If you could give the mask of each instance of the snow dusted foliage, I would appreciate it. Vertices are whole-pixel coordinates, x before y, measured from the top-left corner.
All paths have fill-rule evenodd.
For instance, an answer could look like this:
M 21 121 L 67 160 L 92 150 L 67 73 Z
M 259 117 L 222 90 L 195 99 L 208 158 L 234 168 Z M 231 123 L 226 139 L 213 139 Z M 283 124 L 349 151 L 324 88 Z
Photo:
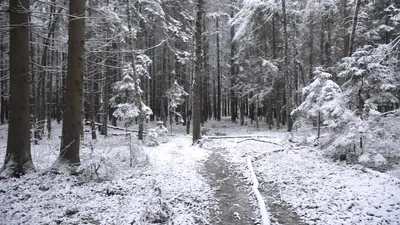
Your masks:
M 375 48 L 369 45 L 364 46 L 352 54 L 352 56 L 344 58 L 342 63 L 340 66 L 340 70 L 339 77 L 345 78 L 347 81 L 343 84 L 344 96 L 349 106 L 357 105 L 359 110 L 363 110 L 364 104 L 369 102 L 373 103 L 398 101 L 389 91 L 394 89 L 397 83 L 396 79 L 395 64 L 396 60 L 392 56 L 391 51 L 393 46 L 391 44 L 387 45 L 380 45 Z
M 169 100 L 168 109 L 171 113 L 173 113 L 182 119 L 182 115 L 181 114 L 176 112 L 176 108 L 180 105 L 185 101 L 184 97 L 189 95 L 187 94 L 189 93 L 185 92 L 184 88 L 177 83 L 177 80 L 175 80 L 172 86 L 166 91 L 166 95 Z
M 131 71 L 131 67 L 123 69 L 123 76 L 122 80 L 115 83 L 113 88 L 115 94 L 110 100 L 112 106 L 118 109 L 114 111 L 113 115 L 118 118 L 127 119 L 135 117 L 139 115 L 139 110 L 135 101 L 135 95 L 136 90 L 133 78 L 129 73 Z
M 332 75 L 326 72 L 318 66 L 313 73 L 314 77 L 312 81 L 307 86 L 302 89 L 302 93 L 305 99 L 300 105 L 300 106 L 293 110 L 291 114 L 296 120 L 295 125 L 299 134 L 305 138 L 304 142 L 312 142 L 315 140 L 307 140 L 310 134 L 306 132 L 310 126 L 317 125 L 318 121 L 318 116 L 320 116 L 320 120 L 323 130 L 322 129 L 323 135 L 320 141 L 322 147 L 327 155 L 337 157 L 337 155 L 344 154 L 352 149 L 352 145 L 357 139 L 357 126 L 359 119 L 348 109 L 346 107 L 340 86 L 331 80 Z M 317 132 L 312 132 L 311 135 L 315 136 Z
M 379 136 L 383 136 L 390 141 L 392 136 L 396 136 L 398 132 L 394 131 L 384 132 L 380 129 L 378 124 L 382 125 L 382 121 L 390 122 L 390 119 L 382 120 L 381 115 L 376 109 L 377 105 L 391 103 L 399 103 L 398 99 L 390 92 L 398 86 L 398 81 L 395 75 L 395 69 L 396 61 L 392 56 L 393 44 L 374 46 L 367 45 L 360 48 L 349 57 L 343 58 L 343 63 L 339 65 L 340 72 L 338 76 L 345 79 L 344 84 L 340 87 L 335 83 L 329 79 L 331 75 L 322 71 L 318 68 L 314 71 L 315 76 L 313 81 L 309 85 L 302 90 L 306 100 L 291 114 L 294 116 L 314 121 L 316 121 L 317 114 L 321 112 L 321 120 L 324 126 L 324 131 L 321 138 L 321 147 L 327 155 L 337 158 L 341 155 L 345 154 L 349 157 L 358 157 L 366 152 L 375 157 L 377 153 L 386 157 L 391 157 L 397 154 L 390 143 L 387 147 L 379 145 L 375 140 L 384 140 Z M 302 120 L 296 121 L 301 125 Z M 364 156 L 362 161 L 366 161 Z
M 383 160 L 376 159 L 383 157 L 389 160 L 394 160 L 400 158 L 400 150 L 398 147 L 400 144 L 400 132 L 398 128 L 400 127 L 400 110 L 395 110 L 384 113 L 370 113 L 368 120 L 364 125 L 365 127 L 365 137 L 364 141 L 365 147 L 364 151 L 362 153 L 369 155 L 370 161 L 365 162 L 379 165 Z
M 136 56 L 135 63 L 135 71 L 136 73 L 134 74 L 133 71 L 130 73 L 135 75 L 139 80 L 135 81 L 140 83 L 140 80 L 139 78 L 146 76 L 146 77 L 150 78 L 148 70 L 152 62 L 150 58 L 147 55 L 143 54 L 139 54 Z
M 233 41 L 237 41 L 245 36 L 252 28 L 253 20 L 255 15 L 257 11 L 261 11 L 266 12 L 265 16 L 264 16 L 266 20 L 269 20 L 274 12 L 280 11 L 280 3 L 273 0 L 243 0 L 241 4 L 241 8 L 231 22 L 232 25 L 236 25 L 237 27 Z
M 273 81 L 273 80 L 279 76 L 280 72 L 276 62 L 266 59 L 259 57 L 250 56 L 246 58 L 243 54 L 243 59 L 238 75 L 236 79 L 236 84 L 234 87 L 241 96 L 251 95 L 250 102 L 261 102 L 265 98 L 272 94 L 273 91 L 270 85 Z
M 136 57 L 134 68 L 131 64 L 126 64 L 122 72 L 122 80 L 115 83 L 113 88 L 114 90 L 114 96 L 110 100 L 111 106 L 117 108 L 114 112 L 113 116 L 124 119 L 130 119 L 138 116 L 141 114 L 145 116 L 148 116 L 152 114 L 152 110 L 142 102 L 139 103 L 137 96 L 142 94 L 142 91 L 140 87 L 140 77 L 149 76 L 148 69 L 149 64 L 150 65 L 151 61 L 148 56 L 141 54 Z M 141 111 L 140 109 L 139 104 L 141 104 Z
M 343 115 L 346 110 L 345 105 L 341 97 L 342 92 L 340 86 L 330 79 L 332 76 L 330 73 L 324 72 L 321 67 L 316 67 L 314 73 L 314 79 L 307 86 L 302 89 L 302 93 L 305 99 L 298 108 L 292 111 L 292 116 L 297 117 L 301 116 L 313 121 L 317 120 L 319 112 L 321 117 L 322 122 L 326 125 L 332 126 L 336 126 L 336 119 Z

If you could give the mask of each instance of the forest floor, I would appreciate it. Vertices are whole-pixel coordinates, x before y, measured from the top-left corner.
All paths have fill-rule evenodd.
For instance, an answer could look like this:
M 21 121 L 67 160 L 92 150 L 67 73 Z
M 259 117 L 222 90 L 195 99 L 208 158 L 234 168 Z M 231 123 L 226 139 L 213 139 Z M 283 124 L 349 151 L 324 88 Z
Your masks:
M 213 191 L 217 206 L 218 211 L 212 211 L 210 221 L 211 224 L 229 224 L 233 225 L 254 224 L 255 216 L 253 204 L 251 204 L 249 197 L 249 187 L 243 180 L 243 178 L 223 156 L 225 153 L 223 148 L 211 148 L 212 152 L 204 165 L 204 177 L 206 177 Z
M 320 150 L 312 147 L 297 146 L 287 141 L 287 134 L 283 131 L 270 131 L 265 127 L 256 130 L 253 125 L 242 126 L 230 122 L 228 117 L 219 122 L 212 121 L 202 126 L 202 132 L 205 138 L 199 145 L 192 146 L 191 135 L 184 135 L 184 127 L 174 125 L 172 134 L 167 135 L 167 142 L 155 147 L 142 146 L 122 135 L 123 132 L 110 130 L 115 136 L 92 141 L 88 132 L 82 143 L 81 157 L 82 165 L 81 173 L 77 176 L 51 173 L 49 169 L 55 161 L 59 150 L 60 126 L 55 124 L 51 139 L 44 139 L 32 147 L 32 155 L 37 172 L 26 175 L 18 179 L 0 179 L 0 225 L 27 224 L 164 224 L 187 225 L 191 224 L 240 225 L 261 224 L 259 209 L 256 199 L 251 191 L 251 178 L 246 162 L 246 157 L 251 157 L 255 173 L 260 183 L 259 189 L 264 198 L 272 225 L 291 225 L 316 224 L 320 225 L 355 224 L 377 225 L 381 224 L 396 225 L 400 224 L 400 180 L 393 171 L 382 173 L 357 165 L 335 162 L 322 156 Z M 7 126 L 0 126 L 0 158 L 4 159 Z M 134 166 L 130 167 L 130 148 L 134 149 Z M 150 124 L 148 128 L 154 128 L 156 124 Z M 211 139 L 216 136 L 224 139 Z

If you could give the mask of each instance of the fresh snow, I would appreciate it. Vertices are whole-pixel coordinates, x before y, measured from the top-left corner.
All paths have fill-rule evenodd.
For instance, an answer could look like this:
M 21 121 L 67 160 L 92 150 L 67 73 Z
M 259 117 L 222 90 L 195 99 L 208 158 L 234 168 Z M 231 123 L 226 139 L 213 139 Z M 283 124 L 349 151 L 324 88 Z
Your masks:
M 396 167 L 387 173 L 382 173 L 357 165 L 335 162 L 323 156 L 321 149 L 298 146 L 288 141 L 290 136 L 282 131 L 270 131 L 263 127 L 258 131 L 252 125 L 242 126 L 229 122 L 229 118 L 224 118 L 222 122 L 209 122 L 202 128 L 203 134 L 209 136 L 198 146 L 192 146 L 191 135 L 184 135 L 184 126 L 174 126 L 174 135 L 166 135 L 167 142 L 154 147 L 147 147 L 137 143 L 132 136 L 132 152 L 135 157 L 134 167 L 130 167 L 129 137 L 124 136 L 124 131 L 110 131 L 117 135 L 91 142 L 89 134 L 85 136 L 81 150 L 82 175 L 76 176 L 48 172 L 48 168 L 55 162 L 59 148 L 60 126 L 55 126 L 52 139 L 40 141 L 40 145 L 33 145 L 32 153 L 37 172 L 18 179 L 3 179 L 0 183 L 0 224 L 8 225 L 19 224 L 158 224 L 163 224 L 209 224 L 211 214 L 218 200 L 207 179 L 203 178 L 204 163 L 215 148 L 225 149 L 225 160 L 239 173 L 248 180 L 248 185 L 239 189 L 250 194 L 250 199 L 255 205 L 254 209 L 260 217 L 256 222 L 262 224 L 261 214 L 268 215 L 272 224 L 359 225 L 400 225 L 400 169 Z M 286 216 L 286 212 L 271 210 L 271 204 L 280 204 L 296 216 L 298 222 L 286 223 L 277 218 Z M 0 137 L 4 137 L 1 145 L 0 157 L 4 158 L 5 148 L 6 126 L 0 126 Z M 379 154 L 366 154 L 358 159 L 383 161 Z M 258 193 L 266 204 L 267 212 L 259 208 Z M 257 191 L 251 187 L 255 179 L 259 182 Z M 251 159 L 253 173 L 249 170 L 248 159 Z M 230 214 L 237 219 L 241 218 L 233 210 Z M 271 186 L 277 189 L 275 195 L 270 191 Z M 155 129 L 156 124 L 150 124 L 149 128 Z
M 259 142 L 249 142 L 245 143 L 230 143 L 231 155 L 235 161 L 240 162 L 245 155 L 261 156 L 252 161 L 260 183 L 272 183 L 278 186 L 280 194 L 279 199 L 268 199 L 267 201 L 278 201 L 288 203 L 297 214 L 308 224 L 329 225 L 346 224 L 400 224 L 400 179 L 356 165 L 353 166 L 335 162 L 325 158 L 316 149 L 300 147 L 287 146 L 284 151 L 273 151 L 280 148 L 270 144 Z
M 86 169 L 81 176 L 73 176 L 61 174 L 45 173 L 57 157 L 59 139 L 58 134 L 54 134 L 51 141 L 43 140 L 39 146 L 33 146 L 33 158 L 38 172 L 27 175 L 19 179 L 5 179 L 0 182 L 0 225 L 27 224 L 120 224 L 152 224 L 146 217 L 155 217 L 165 214 L 176 224 L 206 224 L 208 219 L 210 200 L 212 193 L 210 187 L 198 172 L 208 154 L 204 149 L 191 145 L 191 137 L 182 135 L 168 137 L 171 141 L 153 148 L 142 147 L 142 154 L 147 155 L 148 159 L 142 166 L 129 167 L 129 159 L 130 155 L 127 136 L 114 136 L 91 143 L 89 137 L 85 138 L 81 152 L 82 167 Z M 99 165 L 99 178 L 90 170 Z M 0 158 L 4 159 L 5 147 L 3 144 Z M 58 126 L 54 132 L 60 131 Z

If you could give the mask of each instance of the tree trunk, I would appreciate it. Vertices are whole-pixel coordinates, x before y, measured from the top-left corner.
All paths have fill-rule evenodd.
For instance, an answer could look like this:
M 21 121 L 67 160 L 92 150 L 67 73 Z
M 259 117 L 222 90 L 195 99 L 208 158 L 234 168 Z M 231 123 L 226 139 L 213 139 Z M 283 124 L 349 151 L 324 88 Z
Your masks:
M 232 122 L 236 122 L 237 114 L 237 108 L 236 101 L 235 92 L 233 88 L 235 83 L 236 70 L 235 65 L 235 57 L 236 47 L 233 41 L 233 40 L 235 33 L 235 28 L 233 24 L 231 27 L 230 36 L 231 34 L 231 45 L 230 60 L 231 66 L 230 64 L 231 80 L 231 88 L 230 92 L 231 96 L 231 120 Z M 234 15 L 234 14 L 232 8 L 231 17 L 232 19 Z
M 165 77 L 167 73 L 167 67 L 166 52 L 166 48 L 163 44 L 162 51 L 162 76 L 159 99 L 160 103 L 160 115 L 162 122 L 163 120 L 164 125 L 166 125 L 166 119 L 165 103 L 164 99 L 165 83 Z
M 5 53 L 6 51 L 4 34 L 1 34 L 0 45 L 0 60 L 1 58 L 0 77 L 0 102 L 1 106 L 0 111 L 0 120 L 1 124 L 4 124 L 5 122 L 5 94 L 6 82 L 5 80 L 7 75 L 6 68 L 6 64 L 4 59 L 6 58 Z
M 240 125 L 243 126 L 244 124 L 244 117 L 245 109 L 243 97 L 240 99 Z
M 213 105 L 212 107 L 214 120 L 217 120 L 217 113 L 218 115 L 217 110 L 218 110 L 217 103 L 217 97 L 216 82 L 215 75 L 213 78 L 213 84 L 212 82 L 213 88 L 213 92 L 212 99 Z
M 51 132 L 52 128 L 51 124 L 52 114 L 52 93 L 53 73 L 48 72 L 50 73 L 46 74 L 48 75 L 47 92 L 47 123 L 48 139 L 52 138 L 51 137 Z M 51 60 L 50 60 L 53 66 L 54 58 L 54 51 L 52 51 L 51 54 Z M 54 48 L 54 41 L 52 41 L 52 45 Z
M 56 119 L 58 124 L 62 123 L 61 122 L 61 97 L 63 88 L 62 81 L 64 79 L 57 79 L 56 82 Z M 61 51 L 60 58 L 60 62 L 63 62 L 63 54 Z M 63 70 L 63 66 L 61 64 L 60 69 Z M 63 76 L 63 72 L 61 72 L 61 77 Z
M 342 21 L 343 25 L 344 41 L 343 46 L 344 44 L 343 51 L 343 56 L 345 57 L 348 55 L 349 49 L 350 38 L 347 31 L 348 29 L 348 25 L 347 21 L 349 14 L 348 16 L 347 5 L 348 0 L 341 0 L 342 2 L 342 14 L 343 12 Z
M 227 97 L 228 96 L 228 92 L 225 88 L 224 104 L 224 117 L 227 117 L 229 113 L 228 112 L 228 107 L 229 109 Z
M 200 128 L 201 118 L 201 96 L 202 74 L 201 68 L 202 66 L 202 24 L 204 0 L 197 0 L 197 15 L 196 19 L 195 42 L 195 49 L 196 47 L 195 53 L 196 59 L 194 83 L 193 94 L 193 144 L 201 138 Z
M 256 111 L 254 112 L 255 116 L 256 128 L 258 131 L 259 127 L 259 116 L 258 112 L 259 104 L 257 99 L 254 109 Z
M 354 48 L 355 34 L 358 20 L 358 16 L 361 4 L 361 0 L 357 0 L 356 3 L 355 9 L 353 17 L 352 28 L 350 36 L 349 47 L 347 54 L 347 56 L 351 56 L 353 52 Z
M 10 116 L 6 154 L 3 168 L 8 175 L 18 177 L 34 169 L 31 155 L 30 142 L 29 94 L 29 31 L 28 26 L 29 0 L 9 0 L 10 14 L 10 51 L 9 55 L 10 59 L 9 65 L 10 75 Z
M 91 78 L 90 83 L 90 113 L 91 131 L 91 136 L 93 140 L 97 139 L 96 130 L 96 124 L 95 126 L 96 120 L 95 103 L 95 92 L 94 92 L 95 87 L 94 82 L 94 78 Z
M 270 99 L 266 100 L 268 101 L 268 105 L 267 120 L 268 126 L 271 131 L 273 126 L 274 126 L 273 117 L 272 102 L 272 100 Z
M 221 119 L 221 79 L 221 69 L 220 48 L 220 44 L 219 25 L 219 18 L 217 17 L 216 21 L 217 37 L 217 41 L 216 39 L 217 45 L 217 94 L 217 120 L 220 121 Z
M 109 69 L 110 63 L 110 56 L 108 56 L 106 62 L 105 61 L 106 67 L 106 71 L 103 79 L 104 79 L 103 91 L 104 95 L 103 104 L 102 109 L 103 107 L 102 114 L 102 124 L 101 135 L 107 136 L 108 134 L 108 130 L 107 128 L 108 124 L 109 98 L 110 82 L 109 78 L 111 74 L 110 67 Z M 110 52 L 110 46 L 107 46 L 107 52 Z
M 310 16 L 309 33 L 309 39 L 310 37 L 309 44 L 309 55 L 308 59 L 309 63 L 309 79 L 310 81 L 313 77 L 314 58 L 314 27 L 313 20 L 313 16 L 312 12 Z
M 282 10 L 283 24 L 284 44 L 284 70 L 285 84 L 285 88 L 286 94 L 285 92 L 286 100 L 286 110 L 287 130 L 289 132 L 291 132 L 293 124 L 290 114 L 292 109 L 292 93 L 291 80 L 288 69 L 289 70 L 288 39 L 287 25 L 286 4 L 286 0 L 282 0 Z
M 318 111 L 317 122 L 317 138 L 319 142 L 321 131 L 320 133 L 321 129 L 321 115 L 320 111 Z
M 136 95 L 136 100 L 138 103 L 138 108 L 140 113 L 138 117 L 139 117 L 138 138 L 139 140 L 143 140 L 144 123 L 144 119 L 145 115 L 143 113 L 143 107 L 142 102 L 141 95 L 138 91 Z M 136 90 L 140 89 L 139 88 L 139 79 L 136 79 L 135 85 Z
M 83 85 L 83 79 L 84 61 L 83 57 L 84 53 L 85 27 L 85 0 L 79 1 L 70 1 L 69 10 L 69 28 L 68 51 L 68 57 L 67 80 L 65 98 L 64 116 L 62 126 L 62 136 L 59 160 L 63 163 L 71 165 L 80 165 L 80 159 L 79 155 L 80 145 L 80 136 L 82 124 L 82 107 Z

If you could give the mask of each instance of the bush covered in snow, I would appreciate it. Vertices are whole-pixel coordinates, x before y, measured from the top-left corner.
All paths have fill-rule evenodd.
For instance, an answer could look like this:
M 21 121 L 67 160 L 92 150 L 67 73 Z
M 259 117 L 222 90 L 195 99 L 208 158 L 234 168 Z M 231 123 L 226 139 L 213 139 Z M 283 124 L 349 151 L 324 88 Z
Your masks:
M 398 158 L 400 154 L 399 145 L 399 112 L 379 113 L 376 106 L 383 103 L 396 103 L 400 101 L 390 92 L 396 89 L 397 81 L 391 52 L 392 46 L 390 45 L 366 46 L 360 48 L 349 57 L 344 58 L 342 62 L 338 67 L 338 76 L 345 80 L 341 86 L 329 79 L 333 76 L 317 67 L 314 72 L 314 78 L 303 90 L 304 101 L 298 107 L 292 111 L 292 115 L 296 120 L 295 127 L 305 143 L 319 145 L 326 155 L 339 159 L 343 158 L 359 160 L 364 163 L 371 163 L 377 165 L 385 164 L 388 159 Z M 318 132 L 320 139 L 305 137 L 310 135 L 317 136 L 316 128 L 322 127 Z

